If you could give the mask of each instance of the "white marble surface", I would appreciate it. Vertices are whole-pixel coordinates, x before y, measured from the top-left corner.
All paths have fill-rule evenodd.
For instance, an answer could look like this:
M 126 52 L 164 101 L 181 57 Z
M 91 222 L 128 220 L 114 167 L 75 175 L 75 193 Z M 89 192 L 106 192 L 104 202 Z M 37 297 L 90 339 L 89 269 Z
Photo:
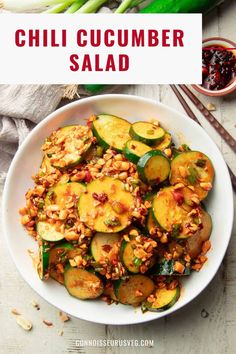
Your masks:
M 137 351 L 151 353 L 168 354 L 232 354 L 236 352 L 236 261 L 236 226 L 234 230 L 226 256 L 220 269 L 211 283 L 203 293 L 189 305 L 171 316 L 145 324 L 130 326 L 112 326 L 98 325 L 73 318 L 63 325 L 59 318 L 58 310 L 44 301 L 25 283 L 16 270 L 2 237 L 0 239 L 1 264 L 0 273 L 0 354 L 22 354 L 43 353 L 47 354 L 86 353 L 110 353 L 118 354 L 125 351 L 133 353 Z M 236 1 L 232 0 L 209 14 L 205 20 L 204 27 L 204 37 L 218 35 L 236 40 L 236 24 L 235 20 L 236 8 Z M 215 104 L 217 110 L 214 113 L 217 118 L 236 139 L 235 125 L 236 121 L 236 94 L 223 98 L 207 98 L 199 96 L 203 102 Z M 155 99 L 167 104 L 183 112 L 183 110 L 170 88 L 166 86 L 123 86 L 115 91 L 120 93 L 135 94 Z M 123 347 L 98 347 L 76 346 L 76 339 L 147 339 L 154 340 L 154 346 L 149 348 Z M 235 155 L 197 112 L 197 114 L 204 127 L 220 148 L 226 160 L 236 175 L 236 164 Z M 15 317 L 11 313 L 11 308 L 16 308 L 23 314 L 32 321 L 34 326 L 32 332 L 26 332 L 17 325 Z M 31 304 L 32 299 L 40 304 L 39 312 Z M 52 322 L 53 327 L 48 327 L 41 321 L 45 319 Z M 204 308 L 209 315 L 204 319 L 201 313 Z M 64 332 L 62 336 L 57 335 L 62 328 Z M 224 217 L 222 211 L 222 223 Z

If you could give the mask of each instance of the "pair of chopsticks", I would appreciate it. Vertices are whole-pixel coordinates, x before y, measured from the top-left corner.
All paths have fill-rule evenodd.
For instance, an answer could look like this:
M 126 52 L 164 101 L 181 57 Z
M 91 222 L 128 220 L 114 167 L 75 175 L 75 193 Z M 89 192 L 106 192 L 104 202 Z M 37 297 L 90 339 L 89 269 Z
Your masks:
M 179 86 L 184 92 L 187 96 L 192 102 L 195 106 L 203 115 L 219 134 L 230 147 L 235 153 L 236 151 L 236 141 L 225 129 L 216 119 L 213 115 L 201 102 L 188 88 L 186 85 L 179 85 Z M 183 107 L 188 116 L 200 125 L 202 124 L 200 122 L 189 106 L 175 85 L 170 85 L 176 96 Z M 228 165 L 227 164 L 233 188 L 233 189 L 236 193 L 236 178 L 234 174 Z

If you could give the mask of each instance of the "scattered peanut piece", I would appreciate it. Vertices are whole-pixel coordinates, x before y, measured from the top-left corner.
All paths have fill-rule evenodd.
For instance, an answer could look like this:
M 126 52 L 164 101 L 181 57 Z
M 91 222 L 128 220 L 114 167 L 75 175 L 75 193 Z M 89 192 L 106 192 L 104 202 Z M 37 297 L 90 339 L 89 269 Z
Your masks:
M 63 336 L 64 332 L 62 329 L 60 330 L 58 330 L 58 334 L 59 336 Z
M 179 273 L 182 274 L 184 273 L 185 268 L 183 264 L 178 261 L 177 260 L 174 264 L 174 270 Z
M 211 103 L 208 103 L 207 106 L 206 106 L 209 111 L 215 111 L 216 109 L 215 105 Z
M 22 314 L 16 309 L 14 307 L 11 311 L 12 314 L 17 316 Z
M 18 316 L 17 316 L 16 320 L 17 324 L 21 327 L 26 331 L 30 331 L 31 330 L 33 326 L 31 322 L 32 321 L 30 321 L 22 316 L 20 315 Z
M 62 322 L 66 322 L 70 320 L 70 318 L 67 314 L 62 311 L 59 311 L 59 316 Z
M 43 320 L 43 323 L 49 327 L 53 326 L 53 323 L 49 321 L 45 320 Z

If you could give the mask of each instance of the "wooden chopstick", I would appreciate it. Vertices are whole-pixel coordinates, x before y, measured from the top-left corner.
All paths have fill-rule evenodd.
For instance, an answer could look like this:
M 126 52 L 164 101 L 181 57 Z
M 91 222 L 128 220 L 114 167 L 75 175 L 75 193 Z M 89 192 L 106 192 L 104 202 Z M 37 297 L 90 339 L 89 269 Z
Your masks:
M 170 85 L 170 86 L 174 92 L 177 97 L 179 101 L 182 105 L 186 112 L 189 117 L 200 125 L 202 124 L 200 122 L 189 106 L 175 85 Z
M 170 85 L 171 88 L 174 92 L 179 101 L 185 110 L 188 116 L 200 125 L 202 124 L 200 122 L 189 106 L 181 94 L 178 90 L 175 85 Z M 227 164 L 232 184 L 233 189 L 236 194 L 236 177 L 233 172 Z
M 214 128 L 218 133 L 230 147 L 235 153 L 236 151 L 236 141 L 230 134 L 216 119 L 213 115 L 202 103 L 188 88 L 186 85 L 179 85 L 179 86 L 193 103 L 196 107 L 203 115 L 207 120 Z

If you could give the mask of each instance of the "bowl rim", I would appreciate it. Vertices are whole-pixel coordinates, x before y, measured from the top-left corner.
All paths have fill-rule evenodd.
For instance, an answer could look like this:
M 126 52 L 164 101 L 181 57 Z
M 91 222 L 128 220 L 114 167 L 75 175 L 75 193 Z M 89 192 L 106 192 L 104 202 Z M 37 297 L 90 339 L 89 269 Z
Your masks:
M 228 85 L 224 88 L 220 90 L 214 91 L 209 90 L 200 85 L 195 84 L 191 85 L 196 91 L 207 96 L 214 97 L 221 97 L 229 94 L 236 90 L 236 77 L 235 77 L 232 82 L 232 83 Z M 215 42 L 219 41 L 224 42 L 233 46 L 235 52 L 236 50 L 236 44 L 234 41 L 221 37 L 216 36 L 214 37 L 209 37 L 202 40 L 202 44 L 203 44 L 202 48 L 204 48 L 204 44 L 208 43 L 206 42 L 217 41 Z
M 6 208 L 9 192 L 10 194 L 10 185 L 11 179 L 14 174 L 14 167 L 16 162 L 30 140 L 32 135 L 37 133 L 43 126 L 48 124 L 48 122 L 52 121 L 59 115 L 64 112 L 80 105 L 80 103 L 86 101 L 91 103 L 101 99 L 125 99 L 147 103 L 160 106 L 175 114 L 182 116 L 182 118 L 187 119 L 187 115 L 167 105 L 153 99 L 147 98 L 140 96 L 125 94 L 105 94 L 103 95 L 98 95 L 81 99 L 66 105 L 56 110 L 43 119 L 29 134 L 20 146 L 13 159 L 9 169 L 3 191 L 2 206 L 2 218 L 3 232 L 6 243 L 12 259 L 18 271 L 29 286 L 40 296 L 51 305 L 52 305 L 66 312 L 70 315 L 80 319 L 95 323 L 110 325 L 125 325 L 143 323 L 161 318 L 175 312 L 188 304 L 198 296 L 207 287 L 214 277 L 218 270 L 222 262 L 228 247 L 232 232 L 234 215 L 233 192 L 229 173 L 222 154 L 217 146 L 204 129 L 195 122 L 189 119 L 189 123 L 194 128 L 201 129 L 203 134 L 211 141 L 220 155 L 225 165 L 227 180 L 225 183 L 229 184 L 230 198 L 228 202 L 231 211 L 231 215 L 229 215 L 229 233 L 226 247 L 224 251 L 218 259 L 218 264 L 204 283 L 205 284 L 185 301 L 176 308 L 174 307 L 160 313 L 155 313 L 159 317 L 153 316 L 151 319 L 144 316 L 139 316 L 134 320 L 129 321 L 125 320 L 119 320 L 116 324 L 113 320 L 104 322 L 98 318 L 90 319 L 83 315 L 80 317 L 67 309 L 62 305 L 58 306 L 55 301 L 49 300 L 46 295 L 42 293 L 41 289 L 36 289 L 28 280 L 26 275 L 23 270 L 19 267 L 10 244 L 10 240 L 7 234 L 7 212 Z

